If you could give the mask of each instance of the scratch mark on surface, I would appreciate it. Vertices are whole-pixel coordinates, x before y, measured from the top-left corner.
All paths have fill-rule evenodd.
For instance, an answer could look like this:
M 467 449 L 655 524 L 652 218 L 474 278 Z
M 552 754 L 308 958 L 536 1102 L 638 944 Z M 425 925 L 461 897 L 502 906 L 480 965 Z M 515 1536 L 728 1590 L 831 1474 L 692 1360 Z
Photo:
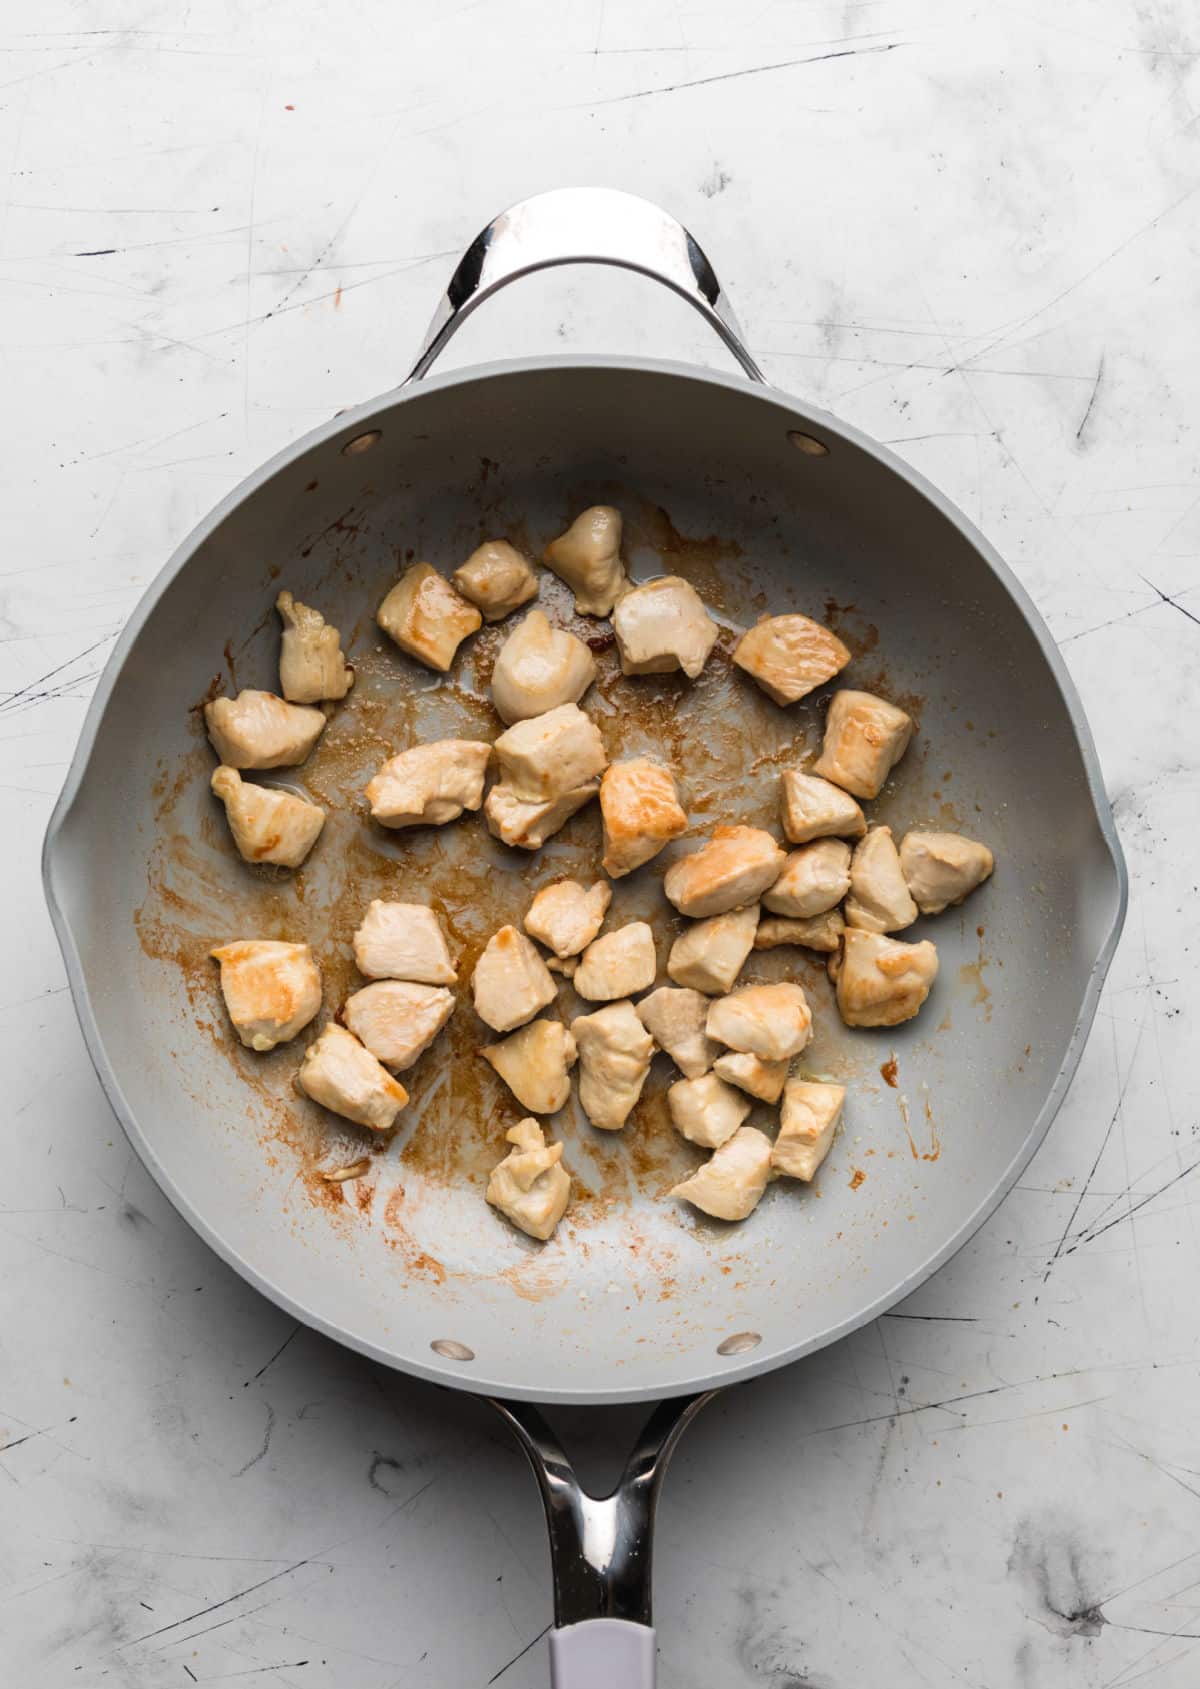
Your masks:
M 503 1666 L 487 1680 L 488 1689 L 502 1677 L 511 1667 L 528 1654 L 531 1649 L 547 1634 L 551 1627 L 548 1623 L 540 1632 Z
M 261 1447 L 243 1465 L 234 1472 L 233 1476 L 240 1477 L 257 1464 L 265 1457 L 268 1451 L 276 1420 L 275 1410 L 269 1402 L 265 1404 L 267 1417 Z
M 127 1649 L 167 1634 L 211 1613 L 218 1611 L 252 1593 L 286 1577 L 312 1563 L 310 1559 L 303 1559 L 290 1565 L 282 1570 L 223 1599 L 160 1628 L 138 1636 L 122 1646 Z
M 802 58 L 717 74 L 656 88 L 640 90 L 595 101 L 581 102 L 564 109 L 579 109 L 581 105 L 588 109 L 616 103 L 624 103 L 732 80 L 737 80 L 833 60 L 867 55 L 888 53 L 906 44 L 897 41 L 856 48 L 846 48 Z
M 295 1338 L 301 1329 L 301 1324 L 297 1323 L 275 1352 L 263 1364 L 253 1376 L 253 1378 L 244 1382 L 243 1388 L 247 1388 L 250 1383 L 258 1380 L 279 1358 Z
M 1085 410 L 1075 436 L 1077 442 L 1081 442 L 1084 431 L 1092 415 L 1101 386 L 1105 368 L 1105 355 L 1103 351 L 1100 357 L 1092 390 Z
M 1196 624 L 1200 626 L 1200 618 L 1192 612 L 1179 603 L 1177 598 L 1169 596 L 1143 575 L 1139 576 L 1158 596 L 1160 601 L 1176 609 L 1183 615 Z

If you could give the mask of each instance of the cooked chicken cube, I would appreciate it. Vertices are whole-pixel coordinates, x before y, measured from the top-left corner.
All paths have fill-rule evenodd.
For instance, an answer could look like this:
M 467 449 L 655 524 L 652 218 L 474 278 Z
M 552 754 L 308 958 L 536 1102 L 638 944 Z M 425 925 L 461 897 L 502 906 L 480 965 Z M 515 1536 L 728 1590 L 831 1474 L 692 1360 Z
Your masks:
M 890 933 L 908 926 L 917 918 L 918 910 L 908 888 L 890 828 L 875 825 L 855 848 L 850 869 L 850 891 L 845 903 L 845 920 L 848 926 L 878 933 Z
M 601 781 L 600 796 L 604 836 L 603 868 L 613 878 L 622 877 L 658 854 L 668 842 L 682 835 L 687 829 L 687 815 L 680 805 L 672 772 L 644 756 L 609 765 Z
M 461 642 L 481 626 L 482 618 L 478 609 L 464 598 L 428 562 L 418 562 L 409 567 L 383 600 L 376 615 L 378 624 L 400 648 L 430 668 L 443 672 L 448 671 Z
M 716 827 L 709 842 L 672 864 L 664 879 L 665 895 L 681 914 L 695 919 L 721 914 L 756 901 L 777 879 L 786 856 L 769 833 L 756 828 L 739 825 Z
M 570 1027 L 577 1044 L 580 1063 L 579 1100 L 592 1125 L 605 1131 L 622 1129 L 639 1097 L 653 1057 L 654 1043 L 631 1003 L 624 1000 L 573 1020 Z
M 802 988 L 792 981 L 751 985 L 713 1002 L 709 1009 L 706 1024 L 707 1035 L 734 1050 L 757 1055 L 768 1061 L 781 1061 L 797 1054 L 808 1044 L 812 1030 L 811 1014 Z
M 394 1072 L 403 1072 L 410 1068 L 431 1044 L 453 1013 L 455 1001 L 452 993 L 444 988 L 398 980 L 388 979 L 371 984 L 352 994 L 344 1004 L 341 1017 L 349 1029 L 377 1059 Z
M 813 773 L 832 782 L 861 799 L 874 799 L 879 793 L 889 773 L 906 751 L 913 731 L 912 719 L 895 705 L 866 692 L 840 689 L 833 696 L 827 718 L 821 756 L 814 766 Z
M 856 839 L 866 834 L 867 826 L 865 816 L 855 799 L 829 780 L 789 769 L 782 774 L 782 824 L 785 837 L 796 845 L 827 836 Z
M 204 712 L 209 738 L 222 764 L 239 770 L 261 770 L 304 763 L 326 726 L 326 718 L 321 710 L 288 702 L 267 691 L 242 690 L 234 700 L 223 696 L 204 705 Z
M 713 1065 L 713 1071 L 726 1082 L 743 1090 L 753 1097 L 770 1104 L 777 1102 L 783 1090 L 790 1067 L 790 1059 L 775 1061 L 765 1061 L 756 1055 L 744 1052 L 730 1052 L 717 1057 Z
M 454 571 L 452 578 L 456 589 L 479 609 L 487 623 L 497 622 L 538 594 L 537 577 L 526 559 L 506 540 L 490 540 L 478 547 L 465 562 Z
M 627 924 L 593 940 L 584 952 L 573 979 L 574 990 L 583 998 L 595 1001 L 611 1001 L 639 993 L 652 986 L 657 969 L 657 962 L 653 934 L 649 924 L 640 921 Z
M 566 703 L 576 704 L 596 678 L 596 663 L 589 648 L 567 630 L 554 628 L 541 610 L 533 609 L 517 624 L 497 653 L 491 681 L 494 706 L 505 723 L 510 724 L 539 716 Z
M 824 914 L 837 905 L 850 886 L 851 847 L 840 839 L 821 838 L 790 852 L 776 881 L 763 895 L 763 907 L 772 913 L 797 918 L 807 918 Z
M 899 852 L 900 866 L 909 891 L 923 915 L 936 915 L 949 906 L 959 904 L 993 873 L 994 858 L 987 846 L 956 833 L 911 831 L 903 839 Z
M 681 669 L 691 680 L 700 676 L 719 632 L 694 587 L 679 576 L 663 576 L 629 590 L 613 610 L 612 621 L 624 676 L 664 673 Z
M 652 991 L 636 1005 L 636 1012 L 655 1042 L 671 1059 L 686 1078 L 697 1078 L 710 1069 L 720 1048 L 706 1037 L 705 1026 L 709 1001 L 701 992 L 693 989 L 665 986 Z
M 741 1125 L 753 1106 L 745 1095 L 719 1078 L 714 1072 L 696 1078 L 680 1080 L 669 1087 L 667 1092 L 668 1106 L 674 1126 L 688 1140 L 705 1148 L 716 1149 L 731 1138 Z
M 353 949 L 356 966 L 368 979 L 393 979 L 438 986 L 454 984 L 457 977 L 438 916 L 433 910 L 423 905 L 374 899 L 369 905 L 367 912 L 353 936 Z
M 535 896 L 523 921 L 526 932 L 550 949 L 559 959 L 575 956 L 587 946 L 598 934 L 612 898 L 611 887 L 604 881 L 597 882 L 588 890 L 574 880 L 564 880 L 543 888 Z
M 559 1021 L 539 1018 L 518 1029 L 500 1042 L 483 1048 L 481 1053 L 523 1106 L 536 1114 L 553 1115 L 564 1106 L 570 1095 L 569 1069 L 575 1064 L 577 1053 L 575 1041 L 570 1031 Z
M 547 968 L 551 973 L 560 975 L 567 980 L 573 980 L 579 964 L 579 956 L 573 956 L 562 958 L 552 955 L 546 959 Z
M 754 946 L 759 919 L 759 905 L 755 904 L 690 924 L 674 942 L 668 957 L 667 972 L 679 985 L 715 995 L 729 992 Z
M 600 782 L 592 780 L 551 800 L 529 801 L 518 797 L 509 785 L 502 782 L 490 788 L 483 806 L 489 832 L 510 847 L 537 850 L 580 809 L 597 796 Z
M 838 1007 L 847 1026 L 876 1027 L 894 1026 L 915 1017 L 928 996 L 938 971 L 938 955 L 932 942 L 907 943 L 848 926 L 836 980 Z
M 396 829 L 419 825 L 442 825 L 459 817 L 465 809 L 478 810 L 482 802 L 485 773 L 492 749 L 486 742 L 450 739 L 414 746 L 385 761 L 365 789 L 373 818 L 383 826 Z
M 845 1087 L 836 1084 L 790 1079 L 785 1087 L 781 1116 L 781 1128 L 772 1150 L 772 1169 L 778 1175 L 811 1181 L 830 1148 L 841 1116 L 845 1097 Z
M 354 671 L 345 662 L 338 630 L 327 623 L 319 611 L 296 600 L 290 591 L 279 592 L 275 605 L 283 623 L 280 662 L 280 684 L 284 698 L 295 704 L 311 704 L 344 698 L 354 682 Z
M 788 945 L 795 945 L 822 952 L 833 952 L 839 950 L 845 928 L 845 921 L 840 909 L 833 908 L 820 915 L 806 918 L 779 917 L 765 916 L 759 922 L 754 943 L 755 949 L 766 950 Z
M 519 800 L 540 804 L 578 789 L 602 774 L 608 762 L 597 725 L 574 703 L 566 703 L 532 719 L 517 722 L 497 739 L 494 747 L 501 766 L 502 780 Z
M 785 614 L 765 618 L 742 636 L 734 650 L 733 661 L 753 678 L 776 703 L 783 706 L 796 702 L 840 672 L 851 660 L 851 652 L 829 629 L 801 614 Z
M 546 546 L 543 555 L 545 562 L 574 591 L 576 612 L 606 618 L 629 585 L 621 558 L 622 517 L 614 507 L 596 506 L 584 511 L 563 534 Z
M 536 1120 L 527 1117 L 506 1133 L 506 1139 L 516 1146 L 492 1172 L 486 1191 L 486 1200 L 526 1234 L 541 1241 L 549 1239 L 563 1215 L 570 1196 L 570 1177 L 561 1164 L 563 1144 L 546 1145 L 542 1129 Z
M 397 1115 L 409 1100 L 407 1091 L 350 1031 L 335 1023 L 328 1024 L 306 1051 L 297 1080 L 298 1087 L 316 1103 L 347 1119 L 375 1131 L 391 1130 Z
M 247 862 L 297 868 L 303 863 L 323 828 L 326 814 L 320 807 L 293 794 L 243 781 L 236 769 L 221 765 L 211 775 L 210 788 L 224 805 L 231 833 L 238 852 Z
M 744 1220 L 756 1207 L 764 1192 L 770 1175 L 771 1139 L 754 1127 L 743 1126 L 725 1143 L 691 1177 L 674 1187 L 671 1194 L 689 1202 L 710 1216 L 727 1221 Z
M 533 943 L 513 926 L 507 924 L 491 937 L 477 960 L 472 979 L 475 1012 L 495 1031 L 503 1033 L 522 1025 L 555 999 L 557 990 L 554 980 Z
M 209 954 L 220 963 L 220 985 L 229 1016 L 242 1044 L 258 1052 L 266 1052 L 294 1037 L 318 1013 L 322 1001 L 320 972 L 308 944 L 260 940 L 241 940 L 215 948 Z

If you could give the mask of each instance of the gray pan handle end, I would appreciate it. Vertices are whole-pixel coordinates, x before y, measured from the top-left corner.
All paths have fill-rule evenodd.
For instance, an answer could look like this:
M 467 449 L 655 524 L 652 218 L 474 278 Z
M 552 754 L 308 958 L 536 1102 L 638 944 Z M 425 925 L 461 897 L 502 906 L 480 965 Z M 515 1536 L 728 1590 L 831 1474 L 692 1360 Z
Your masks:
M 655 1689 L 655 1632 L 648 1626 L 618 1619 L 597 1619 L 553 1630 L 549 1638 L 551 1689 Z

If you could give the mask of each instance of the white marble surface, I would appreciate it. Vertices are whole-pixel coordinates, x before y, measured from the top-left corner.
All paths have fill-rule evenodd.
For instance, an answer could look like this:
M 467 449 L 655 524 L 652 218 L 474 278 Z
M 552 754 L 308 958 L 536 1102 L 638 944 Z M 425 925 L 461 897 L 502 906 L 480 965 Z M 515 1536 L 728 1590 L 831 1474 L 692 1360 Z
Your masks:
M 661 1519 L 657 1597 L 663 1688 L 1184 1689 L 1200 1680 L 1200 1380 L 1197 1375 L 1196 712 L 1200 704 L 1199 24 L 1179 0 L 1065 0 L 1053 7 L 905 0 L 717 5 L 711 0 L 274 5 L 50 0 L 35 11 L 4 8 L 0 58 L 0 277 L 5 493 L 0 503 L 0 738 L 6 975 L 0 1003 L 8 1167 L 0 1213 L 0 1681 L 27 1689 L 259 1681 L 308 1689 L 544 1684 L 548 1565 L 534 1492 L 519 1456 L 483 1407 L 396 1378 L 296 1327 L 213 1259 L 170 1210 L 119 1135 L 85 1057 L 37 882 L 38 847 L 95 679 L 122 621 L 175 542 L 251 466 L 311 424 L 400 376 L 455 253 L 503 203 L 580 179 L 640 189 L 684 216 L 711 249 L 770 377 L 886 439 L 962 504 L 1022 575 L 1061 644 L 1091 716 L 1133 875 L 1130 921 L 1078 1079 L 1042 1153 L 976 1242 L 901 1310 L 819 1357 L 729 1394 L 701 1418 L 676 1458 Z M 456 361 L 550 347 L 651 350 L 724 361 L 679 303 L 612 274 L 559 272 L 495 303 L 455 343 Z

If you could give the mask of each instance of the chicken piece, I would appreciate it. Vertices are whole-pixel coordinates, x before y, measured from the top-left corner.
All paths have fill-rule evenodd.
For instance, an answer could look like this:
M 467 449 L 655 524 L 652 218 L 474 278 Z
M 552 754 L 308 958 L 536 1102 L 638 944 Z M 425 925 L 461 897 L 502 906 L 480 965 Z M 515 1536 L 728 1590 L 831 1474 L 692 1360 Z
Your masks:
M 542 1129 L 536 1120 L 527 1118 L 506 1132 L 506 1139 L 516 1147 L 492 1171 L 486 1191 L 486 1200 L 526 1234 L 544 1242 L 551 1237 L 565 1210 L 570 1196 L 571 1177 L 561 1165 L 562 1143 L 546 1146 Z
M 204 714 L 209 737 L 222 765 L 242 770 L 260 770 L 303 764 L 325 728 L 326 718 L 321 710 L 287 702 L 268 691 L 244 690 L 234 699 L 222 696 L 204 705 Z
M 708 1011 L 706 1029 L 708 1036 L 734 1050 L 757 1055 L 768 1061 L 781 1061 L 796 1055 L 808 1044 L 812 1030 L 812 1018 L 804 992 L 797 983 L 786 981 L 778 983 L 750 985 L 713 1002 Z
M 667 1093 L 668 1107 L 674 1127 L 688 1140 L 704 1148 L 717 1149 L 734 1135 L 753 1106 L 745 1095 L 719 1078 L 714 1072 L 696 1078 L 680 1080 L 669 1087 Z
M 477 960 L 472 978 L 475 1012 L 495 1031 L 505 1033 L 531 1019 L 539 1010 L 555 1000 L 557 987 L 534 944 L 513 926 L 507 924 L 492 936 Z
M 485 773 L 492 749 L 486 742 L 455 739 L 447 739 L 413 747 L 386 760 L 365 788 L 373 819 L 393 830 L 418 825 L 442 825 L 459 817 L 465 809 L 478 810 L 482 802 Z
M 275 605 L 283 623 L 280 662 L 280 687 L 285 699 L 296 704 L 315 704 L 325 700 L 339 700 L 345 697 L 354 682 L 354 670 L 345 662 L 338 630 L 326 622 L 321 613 L 295 599 L 289 590 L 279 592 Z
M 490 789 L 484 804 L 484 812 L 489 832 L 510 847 L 537 850 L 580 809 L 598 795 L 600 781 L 592 780 L 553 799 L 531 802 L 518 797 L 509 785 L 499 782 Z
M 842 1019 L 847 1025 L 863 1027 L 891 1027 L 913 1018 L 926 1000 L 938 972 L 938 956 L 932 942 L 907 943 L 848 926 L 836 978 L 837 1000 Z
M 859 798 L 874 799 L 879 793 L 889 773 L 905 753 L 913 731 L 912 719 L 895 705 L 866 692 L 844 689 L 834 693 L 828 713 L 821 756 L 814 766 L 813 773 L 834 783 Z
M 320 807 L 294 794 L 244 781 L 235 769 L 222 765 L 213 772 L 210 782 L 211 790 L 224 804 L 231 833 L 237 850 L 245 861 L 297 868 L 303 863 L 323 828 L 326 814 Z
M 726 993 L 731 989 L 754 945 L 759 919 L 759 907 L 756 902 L 744 908 L 689 924 L 674 942 L 668 957 L 667 972 L 679 985 L 714 995 Z
M 841 911 L 835 907 L 820 915 L 806 918 L 776 917 L 762 917 L 755 934 L 754 949 L 767 950 L 786 945 L 796 945 L 822 952 L 833 952 L 839 950 L 845 928 L 845 921 Z
M 545 547 L 543 559 L 575 594 L 575 609 L 580 614 L 607 617 L 629 585 L 621 558 L 622 517 L 614 507 L 594 506 L 581 513 L 564 533 Z
M 432 1043 L 453 1013 L 455 1001 L 452 993 L 444 988 L 388 978 L 354 992 L 345 1002 L 340 1017 L 348 1028 L 376 1058 L 393 1072 L 403 1072 L 410 1068 Z
M 923 915 L 936 915 L 949 906 L 959 904 L 993 873 L 994 858 L 987 846 L 956 833 L 912 831 L 905 835 L 899 850 L 900 866 L 909 891 Z
M 695 919 L 721 914 L 756 901 L 777 879 L 786 856 L 769 833 L 756 828 L 739 825 L 716 827 L 709 842 L 672 864 L 663 881 L 665 895 L 681 914 Z
M 612 1001 L 642 992 L 653 984 L 657 968 L 656 952 L 652 930 L 646 922 L 637 921 L 627 924 L 593 940 L 586 948 L 573 978 L 574 990 L 583 998 L 594 1001 Z
M 400 648 L 430 668 L 442 672 L 448 671 L 461 642 L 481 626 L 482 618 L 478 609 L 464 598 L 428 562 L 417 562 L 409 568 L 387 594 L 376 614 L 378 624 Z
M 829 781 L 814 775 L 788 769 L 782 776 L 782 825 L 785 836 L 792 843 L 799 844 L 827 836 L 856 839 L 865 835 L 868 826 L 862 810 L 851 796 Z
M 554 628 L 540 609 L 533 609 L 517 624 L 497 653 L 491 683 L 494 706 L 506 725 L 536 717 L 564 704 L 577 703 L 596 678 L 596 662 L 587 646 L 567 630 Z
M 612 890 L 605 881 L 596 882 L 589 890 L 574 880 L 564 880 L 543 888 L 535 896 L 523 921 L 526 932 L 550 949 L 560 959 L 575 956 L 593 941 L 598 933 L 611 902 Z
M 552 955 L 546 959 L 547 968 L 551 973 L 561 975 L 565 980 L 572 981 L 579 965 L 579 956 L 574 956 L 563 958 Z
M 917 918 L 918 908 L 910 894 L 890 828 L 886 826 L 874 826 L 854 850 L 850 871 L 850 892 L 844 905 L 845 919 L 848 926 L 878 933 L 890 933 L 907 927 Z
M 241 940 L 212 949 L 209 954 L 220 963 L 220 985 L 228 1013 L 242 1044 L 258 1052 L 266 1052 L 291 1039 L 318 1014 L 322 1002 L 320 972 L 308 944 L 264 940 Z
M 388 1131 L 409 1099 L 407 1091 L 351 1032 L 331 1021 L 307 1049 L 296 1081 L 299 1088 L 316 1103 L 347 1119 L 375 1131 Z
M 781 1116 L 781 1127 L 772 1151 L 772 1170 L 777 1175 L 811 1181 L 830 1148 L 841 1116 L 845 1097 L 845 1087 L 836 1084 L 790 1079 L 785 1087 Z
M 452 580 L 459 593 L 478 608 L 488 623 L 499 621 L 523 604 L 538 596 L 538 582 L 534 571 L 521 553 L 506 540 L 489 540 L 479 546 L 464 563 L 453 572 Z
M 457 977 L 438 916 L 433 910 L 423 905 L 373 899 L 352 940 L 355 963 L 359 971 L 369 979 L 394 979 L 436 986 L 453 985 Z
M 593 1127 L 604 1130 L 622 1129 L 640 1095 L 653 1058 L 654 1043 L 630 1001 L 620 1001 L 573 1020 L 570 1027 L 577 1044 L 580 1063 L 579 1100 Z
M 687 815 L 679 803 L 672 771 L 643 756 L 609 765 L 601 781 L 600 796 L 604 837 L 603 869 L 613 878 L 622 877 L 658 854 L 666 844 L 687 831 Z
M 742 636 L 733 652 L 733 661 L 753 678 L 775 703 L 784 706 L 797 702 L 840 672 L 851 661 L 851 653 L 837 636 L 820 624 L 800 614 L 786 614 L 764 618 Z
M 730 1052 L 717 1057 L 712 1068 L 722 1079 L 764 1102 L 772 1105 L 778 1101 L 786 1082 L 791 1060 L 765 1061 L 756 1055 L 745 1052 Z
M 497 739 L 494 747 L 501 766 L 502 780 L 517 798 L 530 803 L 543 803 L 577 790 L 601 775 L 608 763 L 602 738 L 594 722 L 574 703 L 566 703 L 528 720 L 517 722 Z
M 755 1127 L 743 1126 L 690 1177 L 673 1188 L 671 1195 L 686 1200 L 710 1216 L 727 1221 L 743 1220 L 754 1210 L 764 1193 L 770 1174 L 772 1140 Z
M 623 675 L 659 674 L 681 669 L 692 680 L 701 674 L 719 633 L 696 590 L 682 577 L 670 575 L 657 578 L 626 592 L 611 614 Z
M 770 913 L 801 919 L 822 915 L 836 906 L 850 887 L 851 847 L 840 839 L 821 838 L 798 848 L 787 855 L 781 872 L 771 888 L 763 894 L 763 905 Z
M 636 1012 L 655 1042 L 670 1058 L 686 1079 L 698 1078 L 711 1068 L 719 1047 L 710 1041 L 704 1032 L 709 1000 L 697 990 L 664 986 L 651 992 L 636 1005 Z
M 520 1104 L 535 1114 L 553 1115 L 566 1104 L 570 1094 L 569 1070 L 575 1063 L 577 1055 L 576 1043 L 570 1031 L 559 1021 L 539 1018 L 518 1029 L 499 1043 L 484 1047 L 480 1052 L 513 1093 Z

